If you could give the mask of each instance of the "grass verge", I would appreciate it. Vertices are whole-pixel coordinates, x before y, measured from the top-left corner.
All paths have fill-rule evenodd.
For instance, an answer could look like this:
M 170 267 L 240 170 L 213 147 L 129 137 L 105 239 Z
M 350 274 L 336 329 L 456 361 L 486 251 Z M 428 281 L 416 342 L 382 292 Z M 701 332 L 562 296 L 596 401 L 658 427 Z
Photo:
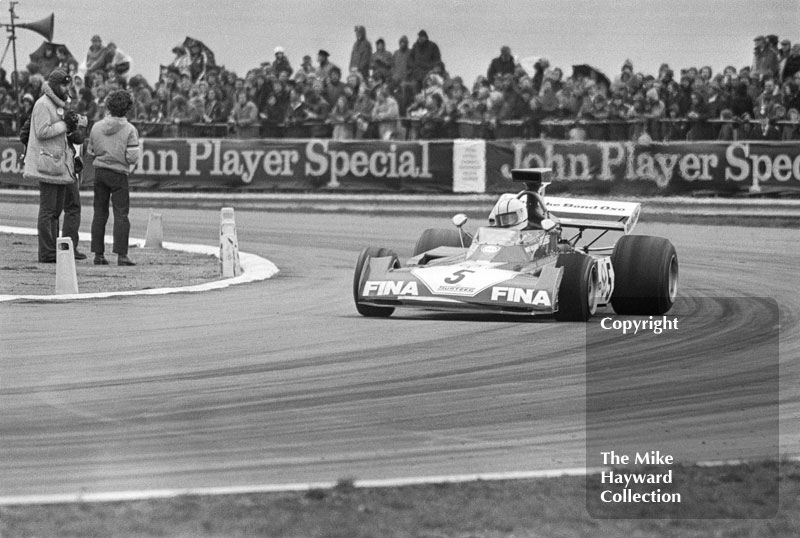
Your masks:
M 782 462 L 779 467 L 780 509 L 772 519 L 749 519 L 750 515 L 761 513 L 762 505 L 751 496 L 717 498 L 713 491 L 734 482 L 748 488 L 776 470 L 777 461 L 744 465 L 712 467 L 691 467 L 680 487 L 687 497 L 705 497 L 709 514 L 719 512 L 719 503 L 725 502 L 727 512 L 738 514 L 739 519 L 593 519 L 586 511 L 586 478 L 576 477 L 422 485 L 369 489 L 355 488 L 351 480 L 341 480 L 335 487 L 304 492 L 218 496 L 186 496 L 169 499 L 111 503 L 0 507 L 0 534 L 3 538 L 32 537 L 77 537 L 96 536 L 134 538 L 153 537 L 236 537 L 269 536 L 341 538 L 459 537 L 591 537 L 595 538 L 640 537 L 696 538 L 711 537 L 796 538 L 800 533 L 800 462 Z M 704 507 L 695 505 L 694 509 L 702 512 Z

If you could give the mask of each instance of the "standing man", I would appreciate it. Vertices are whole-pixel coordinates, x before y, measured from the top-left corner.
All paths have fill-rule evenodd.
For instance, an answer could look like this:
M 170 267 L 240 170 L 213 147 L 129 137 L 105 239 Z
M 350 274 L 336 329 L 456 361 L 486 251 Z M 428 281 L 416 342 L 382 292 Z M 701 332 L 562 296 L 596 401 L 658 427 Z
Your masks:
M 510 47 L 506 46 L 502 46 L 501 49 L 500 56 L 492 60 L 487 72 L 487 77 L 491 85 L 495 85 L 495 76 L 507 74 L 514 75 L 516 67 L 514 59 L 512 56 Z
M 23 178 L 39 181 L 40 201 L 37 226 L 38 232 L 38 262 L 43 263 L 56 263 L 56 241 L 58 234 L 60 216 L 64 208 L 67 186 L 76 182 L 73 154 L 69 150 L 68 135 L 78 129 L 80 120 L 76 112 L 65 109 L 69 90 L 70 77 L 62 70 L 56 70 L 51 73 L 43 87 L 43 95 L 35 102 L 30 119 L 30 132 L 27 145 Z
M 757 73 L 760 82 L 764 80 L 764 78 L 773 77 L 777 74 L 779 61 L 777 53 L 769 46 L 764 36 L 757 36 L 754 40 L 755 45 L 751 73 Z
M 95 35 L 92 39 L 92 43 L 87 53 L 86 76 L 88 80 L 94 72 L 101 72 L 105 73 L 113 61 L 116 53 L 116 45 L 112 43 L 105 47 L 102 46 L 102 41 L 99 36 Z M 113 50 L 111 46 L 113 44 Z
M 393 53 L 392 60 L 392 69 L 391 78 L 394 85 L 397 86 L 406 81 L 410 72 L 409 58 L 410 54 L 409 42 L 407 36 L 403 35 L 399 40 L 399 48 Z
M 393 94 L 398 103 L 401 116 L 405 116 L 407 107 L 410 105 L 414 97 L 414 84 L 410 80 L 410 55 L 409 40 L 404 34 L 399 40 L 399 48 L 393 53 L 392 62 L 392 70 L 391 77 Z
M 429 40 L 427 32 L 421 29 L 418 33 L 418 38 L 411 50 L 409 60 L 410 58 L 411 77 L 415 84 L 415 91 L 420 91 L 423 81 L 428 74 L 435 66 L 441 62 L 441 56 L 439 48 L 437 44 Z
M 292 76 L 293 70 L 287 57 L 286 59 L 284 48 L 280 46 L 274 48 L 274 53 L 275 59 L 272 65 L 273 70 L 276 76 L 280 76 L 281 72 L 286 72 L 288 77 Z
M 349 68 L 351 71 L 356 70 L 360 73 L 365 81 L 369 79 L 370 67 L 372 56 L 372 45 L 366 38 L 366 30 L 364 26 L 355 26 L 356 41 L 354 43 L 351 53 L 351 58 Z
M 791 51 L 791 41 L 788 39 L 783 39 L 780 44 L 780 48 L 778 52 L 779 61 L 778 74 L 778 78 L 780 82 L 784 82 L 789 79 L 785 75 L 787 60 L 790 55 Z
M 324 81 L 328 80 L 330 76 L 330 73 L 334 68 L 338 70 L 341 78 L 341 72 L 338 67 L 329 61 L 329 52 L 321 48 L 318 52 L 318 62 L 319 66 L 316 72 L 316 76 Z
M 128 176 L 132 167 L 137 163 L 139 155 L 139 144 L 137 130 L 126 120 L 126 115 L 134 104 L 128 91 L 118 90 L 111 93 L 106 99 L 106 107 L 109 115 L 92 126 L 86 153 L 94 157 L 95 178 L 94 187 L 94 214 L 91 230 L 91 249 L 94 254 L 94 265 L 109 265 L 104 256 L 104 238 L 106 225 L 109 215 L 109 199 L 112 205 L 114 217 L 113 232 L 113 252 L 118 255 L 118 266 L 132 266 L 136 264 L 127 257 L 130 225 L 128 217 L 130 202 Z
M 374 78 L 379 73 L 383 75 L 383 80 L 390 81 L 393 63 L 393 56 L 385 47 L 385 42 L 383 38 L 379 38 L 376 42 L 376 51 L 372 54 L 371 63 L 372 74 Z
M 87 52 L 85 66 L 87 71 L 102 57 L 105 51 L 103 46 L 101 37 L 98 35 L 94 35 L 91 39 L 91 44 Z M 87 75 L 87 81 L 91 78 Z

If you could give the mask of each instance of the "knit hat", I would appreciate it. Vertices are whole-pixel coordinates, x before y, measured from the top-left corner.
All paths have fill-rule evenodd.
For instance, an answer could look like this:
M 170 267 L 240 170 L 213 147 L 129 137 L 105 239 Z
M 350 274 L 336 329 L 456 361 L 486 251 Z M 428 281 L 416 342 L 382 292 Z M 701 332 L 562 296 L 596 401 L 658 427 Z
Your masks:
M 71 81 L 70 77 L 62 70 L 58 69 L 52 71 L 48 77 L 47 82 L 52 86 L 63 84 L 69 85 Z
M 32 104 L 35 100 L 32 94 L 26 92 L 22 98 L 22 102 L 23 101 L 29 100 Z

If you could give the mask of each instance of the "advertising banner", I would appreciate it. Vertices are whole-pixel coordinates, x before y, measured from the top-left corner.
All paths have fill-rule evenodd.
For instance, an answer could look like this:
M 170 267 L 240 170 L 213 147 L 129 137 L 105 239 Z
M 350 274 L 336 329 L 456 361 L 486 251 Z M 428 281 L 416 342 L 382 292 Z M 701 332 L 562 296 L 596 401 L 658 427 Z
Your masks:
M 511 168 L 546 167 L 553 168 L 555 182 L 578 182 L 596 185 L 637 181 L 649 182 L 661 189 L 673 191 L 714 190 L 719 192 L 736 191 L 764 186 L 800 187 L 800 145 L 792 142 L 696 142 L 637 144 L 630 142 L 573 142 L 549 140 L 487 141 L 486 192 L 507 192 L 516 188 L 511 179 Z
M 215 187 L 306 190 L 325 187 L 347 189 L 400 191 L 404 190 L 450 192 L 452 188 L 452 146 L 451 142 L 338 141 L 323 139 L 291 140 L 181 139 L 146 139 L 141 142 L 139 162 L 130 177 L 131 185 L 159 188 L 196 187 Z M 90 182 L 93 174 L 89 171 L 85 179 Z
M 327 139 L 265 139 L 243 140 L 220 138 L 141 139 L 140 160 L 130 177 L 130 186 L 150 189 L 169 188 L 291 190 L 319 190 L 411 192 L 509 192 L 518 188 L 510 179 L 512 168 L 549 167 L 553 169 L 555 183 L 572 182 L 607 193 L 626 183 L 645 182 L 666 193 L 699 190 L 726 192 L 757 190 L 762 187 L 800 188 L 800 145 L 793 142 L 693 142 L 640 144 L 621 142 L 535 140 L 339 141 Z M 36 186 L 22 178 L 21 145 L 15 138 L 0 138 L 0 183 Z M 94 176 L 91 162 L 87 159 L 82 185 L 91 186 Z
M 325 139 L 291 140 L 198 139 L 141 139 L 140 144 L 140 160 L 130 177 L 130 186 L 149 188 L 246 188 L 308 190 L 327 187 L 345 190 L 452 192 L 452 141 L 337 141 Z M 14 139 L 0 139 L 0 183 L 34 186 L 21 177 L 22 167 L 18 160 L 23 146 Z M 86 159 L 83 186 L 92 185 L 94 174 L 91 161 Z
M 27 185 L 35 187 L 37 183 L 22 179 L 23 163 L 20 158 L 23 154 L 23 145 L 18 138 L 0 138 L 0 183 L 19 185 Z

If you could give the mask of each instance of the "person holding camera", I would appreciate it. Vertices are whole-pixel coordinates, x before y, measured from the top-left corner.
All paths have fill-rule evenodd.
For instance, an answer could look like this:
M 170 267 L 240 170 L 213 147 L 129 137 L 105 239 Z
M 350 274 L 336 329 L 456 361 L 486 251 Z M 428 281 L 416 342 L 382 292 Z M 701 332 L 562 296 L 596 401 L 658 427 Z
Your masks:
M 136 165 L 139 155 L 139 143 L 137 129 L 125 119 L 133 104 L 131 96 L 126 90 L 117 90 L 108 95 L 105 104 L 109 115 L 92 126 L 87 147 L 87 154 L 94 157 L 95 180 L 94 187 L 94 214 L 91 229 L 91 250 L 95 255 L 93 264 L 98 265 L 109 265 L 104 256 L 104 240 L 105 230 L 109 215 L 109 200 L 112 206 L 114 216 L 113 231 L 113 252 L 117 254 L 118 266 L 134 266 L 134 262 L 127 257 L 128 251 L 130 224 L 128 216 L 130 207 L 130 199 L 128 179 L 132 166 Z
M 68 138 L 77 132 L 80 139 L 79 128 L 87 126 L 86 118 L 80 116 L 67 108 L 70 78 L 64 71 L 56 69 L 49 76 L 47 81 L 43 86 L 43 93 L 34 105 L 30 118 L 30 131 L 27 139 L 23 177 L 39 182 L 40 200 L 37 226 L 38 234 L 38 262 L 43 263 L 56 263 L 56 242 L 58 235 L 60 215 L 64 210 L 68 186 L 77 188 L 77 175 L 75 171 L 74 151 Z M 77 225 L 72 222 L 77 233 L 78 217 Z M 79 197 L 77 203 L 80 208 Z

